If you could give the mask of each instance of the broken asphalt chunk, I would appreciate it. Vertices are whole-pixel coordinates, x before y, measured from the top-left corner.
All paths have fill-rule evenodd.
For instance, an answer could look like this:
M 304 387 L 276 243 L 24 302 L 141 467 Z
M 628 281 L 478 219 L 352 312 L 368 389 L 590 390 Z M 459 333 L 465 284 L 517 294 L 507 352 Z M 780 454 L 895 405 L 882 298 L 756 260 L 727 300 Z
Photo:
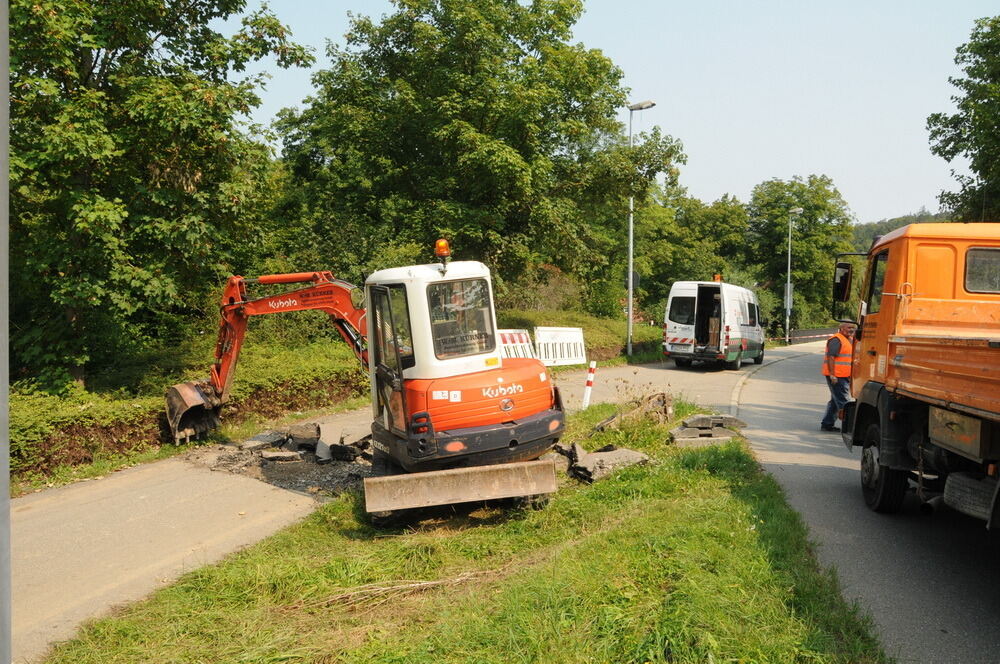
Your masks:
M 644 464 L 649 461 L 649 457 L 643 453 L 625 448 L 617 448 L 611 451 L 593 452 L 585 455 L 582 460 L 576 462 L 570 468 L 570 474 L 588 483 L 600 480 L 618 470 L 633 465 Z
M 718 427 L 731 428 L 743 428 L 747 426 L 745 422 L 733 416 L 713 414 L 713 415 L 700 414 L 688 417 L 681 422 L 686 427 L 701 429 Z
M 298 461 L 302 459 L 301 455 L 297 451 L 283 450 L 265 450 L 261 452 L 261 458 L 270 461 Z
M 278 447 L 285 443 L 286 437 L 286 433 L 278 431 L 266 431 L 256 435 L 240 444 L 240 449 L 244 451 L 255 451 L 271 447 Z
M 553 462 L 556 469 L 568 474 L 571 463 L 569 457 L 554 450 L 541 456 L 539 460 L 544 460 L 551 459 Z
M 292 425 L 287 431 L 288 442 L 284 445 L 286 449 L 293 451 L 303 448 L 314 449 L 317 445 L 320 438 L 320 428 L 318 424 L 314 423 Z

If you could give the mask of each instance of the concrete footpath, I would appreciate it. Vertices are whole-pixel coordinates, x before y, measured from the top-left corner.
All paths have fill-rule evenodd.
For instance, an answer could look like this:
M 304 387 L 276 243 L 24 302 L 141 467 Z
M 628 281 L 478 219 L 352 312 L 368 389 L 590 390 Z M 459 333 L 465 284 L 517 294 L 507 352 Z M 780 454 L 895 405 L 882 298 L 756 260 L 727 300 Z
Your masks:
M 13 650 L 15 663 L 31 661 L 45 653 L 50 643 L 72 637 L 82 621 L 105 614 L 114 606 L 141 598 L 188 572 L 255 542 L 304 517 L 315 508 L 315 500 L 246 477 L 209 471 L 176 458 L 128 469 L 97 480 L 81 482 L 12 500 L 13 598 Z

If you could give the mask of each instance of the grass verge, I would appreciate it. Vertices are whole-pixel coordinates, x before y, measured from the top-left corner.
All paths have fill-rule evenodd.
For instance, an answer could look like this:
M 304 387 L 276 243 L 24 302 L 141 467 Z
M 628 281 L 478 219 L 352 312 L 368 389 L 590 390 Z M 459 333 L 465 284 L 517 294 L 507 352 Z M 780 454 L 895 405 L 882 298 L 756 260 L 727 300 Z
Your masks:
M 743 444 L 682 451 L 664 444 L 667 429 L 640 422 L 624 430 L 607 432 L 582 441 L 589 449 L 612 443 L 646 451 L 653 459 L 651 465 L 629 468 L 591 487 L 566 480 L 545 510 L 535 511 L 501 507 L 438 510 L 405 530 L 376 531 L 363 522 L 359 495 L 344 495 L 295 526 L 216 565 L 197 570 L 148 599 L 85 627 L 76 639 L 58 646 L 48 663 L 181 662 L 725 662 L 887 662 L 867 620 L 841 599 L 834 576 L 819 569 L 809 547 L 806 530 L 772 478 L 762 472 Z M 599 405 L 572 418 L 568 437 L 580 436 L 612 410 Z

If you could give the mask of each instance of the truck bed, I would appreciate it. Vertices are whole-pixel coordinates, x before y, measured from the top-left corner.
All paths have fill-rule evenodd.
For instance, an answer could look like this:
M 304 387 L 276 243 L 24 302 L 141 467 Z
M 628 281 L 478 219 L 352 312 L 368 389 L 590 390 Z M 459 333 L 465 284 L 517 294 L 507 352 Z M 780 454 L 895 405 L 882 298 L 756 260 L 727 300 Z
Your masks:
M 893 390 L 920 397 L 938 405 L 1000 421 L 1000 301 L 966 301 L 906 298 L 900 309 L 896 335 L 889 337 L 886 373 L 886 386 Z

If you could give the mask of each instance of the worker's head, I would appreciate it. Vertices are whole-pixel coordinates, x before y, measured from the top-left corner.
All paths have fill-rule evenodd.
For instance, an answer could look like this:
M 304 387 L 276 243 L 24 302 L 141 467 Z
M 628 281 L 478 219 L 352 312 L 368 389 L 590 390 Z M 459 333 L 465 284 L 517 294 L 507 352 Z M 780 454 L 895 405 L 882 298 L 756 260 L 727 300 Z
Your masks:
M 848 322 L 841 322 L 839 326 L 839 333 L 850 339 L 854 335 L 855 329 L 855 324 Z

